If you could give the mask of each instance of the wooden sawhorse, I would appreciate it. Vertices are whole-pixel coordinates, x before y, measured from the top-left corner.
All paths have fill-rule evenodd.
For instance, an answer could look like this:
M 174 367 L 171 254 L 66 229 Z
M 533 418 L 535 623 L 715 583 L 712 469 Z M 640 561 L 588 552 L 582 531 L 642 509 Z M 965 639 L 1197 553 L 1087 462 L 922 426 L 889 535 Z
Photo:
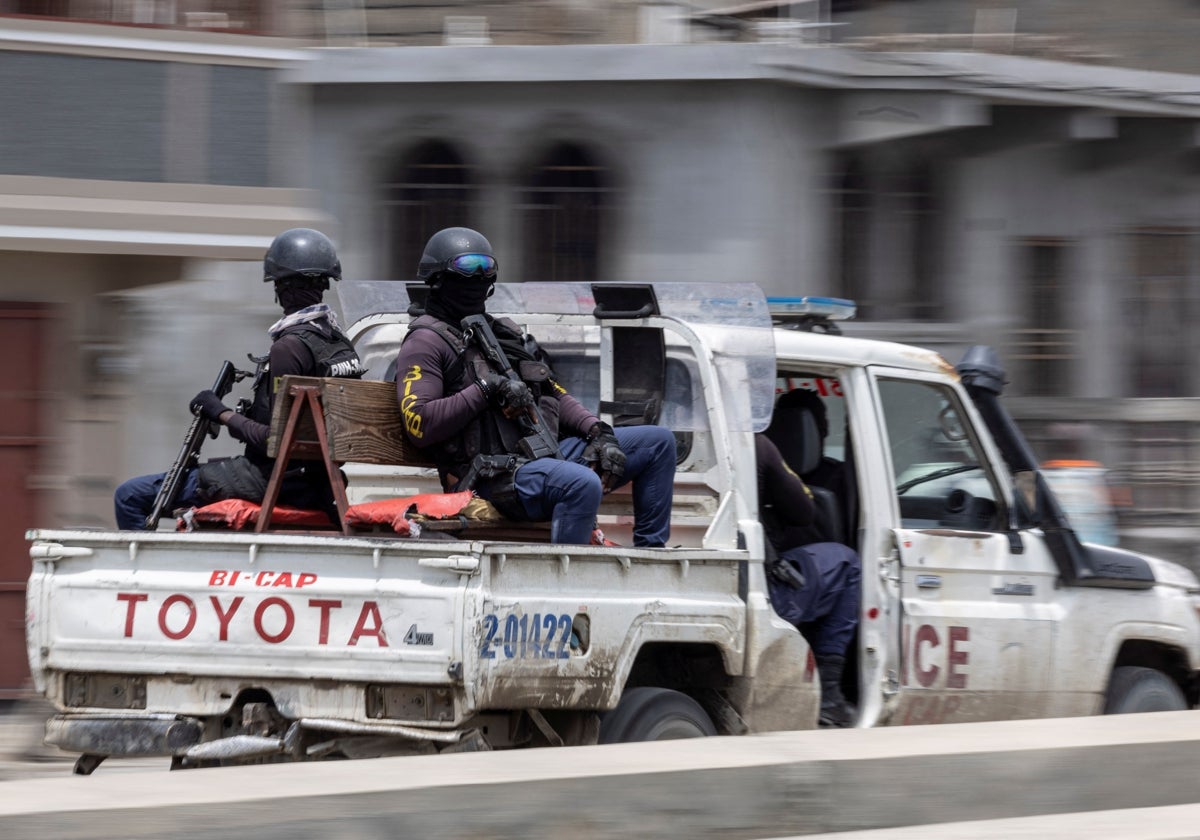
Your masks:
M 433 465 L 429 457 L 405 444 L 402 422 L 394 383 L 337 378 L 285 376 L 275 397 L 268 443 L 268 455 L 276 459 L 266 490 L 255 528 L 257 534 L 268 528 L 288 464 L 292 458 L 319 460 L 324 464 L 332 489 L 343 533 L 350 533 L 345 524 L 348 501 L 341 466 L 345 463 Z

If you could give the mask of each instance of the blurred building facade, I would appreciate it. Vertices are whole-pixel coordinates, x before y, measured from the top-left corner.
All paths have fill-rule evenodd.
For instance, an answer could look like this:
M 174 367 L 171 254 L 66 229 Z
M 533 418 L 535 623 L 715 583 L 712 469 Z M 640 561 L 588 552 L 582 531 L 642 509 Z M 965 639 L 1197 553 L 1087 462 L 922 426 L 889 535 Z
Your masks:
M 293 37 L 340 46 L 417 46 L 483 44 L 497 45 L 738 42 L 788 39 L 841 43 L 867 49 L 929 51 L 984 51 L 1175 72 L 1200 73 L 1200 58 L 1193 46 L 1200 37 L 1200 9 L 1193 0 L 1053 0 L 701 0 L 0 0 L 0 14 L 136 26 Z
M 1200 518 L 1200 375 L 1192 364 L 1200 262 L 1200 77 L 1159 71 L 1194 71 L 1197 9 L 1186 0 L 1150 0 L 1131 12 L 1127 3 L 840 0 L 729 3 L 548 0 L 471 2 L 0 0 L 0 76 L 6 119 L 0 130 L 0 303 L 5 348 L 22 374 L 0 409 L 1 479 L 13 504 L 1 519 L 0 622 L 17 626 L 27 564 L 22 532 L 30 525 L 111 526 L 111 492 L 125 476 L 167 468 L 187 426 L 186 401 L 210 383 L 222 358 L 240 362 L 267 345 L 265 329 L 278 315 L 257 263 L 272 235 L 294 225 L 320 226 L 336 238 L 348 278 L 410 278 L 427 235 L 446 224 L 475 225 L 493 240 L 506 280 L 756 280 L 771 294 L 834 294 L 858 300 L 861 318 L 846 331 L 937 347 L 953 362 L 969 343 L 994 343 L 1010 365 L 1012 410 L 1025 420 L 1040 455 L 1099 459 L 1133 495 L 1122 521 L 1124 541 L 1200 565 L 1189 539 Z M 0 631 L 0 662 L 24 659 L 22 641 Z M 224 437 L 205 454 L 237 451 Z M 1075 19 L 1046 12 L 1075 6 Z
M 304 178 L 303 113 L 282 99 L 291 90 L 278 85 L 279 70 L 304 56 L 294 45 L 277 38 L 66 22 L 36 17 L 0 18 L 0 317 L 0 342 L 11 373 L 0 394 L 0 488 L 0 697 L 24 678 L 24 583 L 30 569 L 24 531 L 32 525 L 112 526 L 112 489 L 131 470 L 147 472 L 169 466 L 188 422 L 187 399 L 212 382 L 227 346 L 242 347 L 251 328 L 259 335 L 257 352 L 266 344 L 265 327 L 277 312 L 254 267 L 276 231 L 302 223 L 327 225 Z M 240 298 L 263 304 L 256 310 L 233 302 Z
M 507 279 L 758 281 L 770 294 L 834 294 L 858 301 L 861 319 L 847 331 L 935 347 L 955 362 L 969 342 L 993 343 L 1009 363 L 1012 404 L 1046 458 L 1086 458 L 1106 463 L 1118 485 L 1133 487 L 1133 504 L 1124 514 L 1128 544 L 1191 557 L 1190 531 L 1199 510 L 1196 343 L 1191 326 L 1197 283 L 1197 122 L 1197 77 L 987 53 L 910 53 L 788 43 L 332 49 L 286 76 L 313 97 L 317 188 L 371 277 L 409 277 L 428 231 L 458 223 L 479 227 L 494 241 Z M 1056 432 L 1062 419 L 1077 421 L 1069 437 Z

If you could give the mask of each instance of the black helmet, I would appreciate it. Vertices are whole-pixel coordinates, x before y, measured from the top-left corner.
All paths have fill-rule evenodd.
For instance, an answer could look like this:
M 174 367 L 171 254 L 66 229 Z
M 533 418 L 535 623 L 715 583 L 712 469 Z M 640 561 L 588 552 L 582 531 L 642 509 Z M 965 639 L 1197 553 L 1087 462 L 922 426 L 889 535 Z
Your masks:
M 332 242 L 321 232 L 306 228 L 294 228 L 279 234 L 272 242 L 264 258 L 264 282 L 297 281 L 308 281 L 323 288 L 328 288 L 328 279 L 341 280 L 341 266 Z
M 432 285 L 441 274 L 448 271 L 467 277 L 480 275 L 486 279 L 494 281 L 498 269 L 492 248 L 486 237 L 474 230 L 463 227 L 451 227 L 438 231 L 427 242 L 417 270 L 417 279 Z M 455 266 L 455 259 L 466 255 L 485 258 L 472 260 L 461 266 Z

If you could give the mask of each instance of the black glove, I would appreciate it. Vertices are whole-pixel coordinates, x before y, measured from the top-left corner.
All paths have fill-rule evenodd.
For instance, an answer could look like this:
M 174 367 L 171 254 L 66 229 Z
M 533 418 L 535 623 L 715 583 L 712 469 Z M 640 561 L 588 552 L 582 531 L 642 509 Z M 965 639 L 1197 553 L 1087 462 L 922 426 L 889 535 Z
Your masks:
M 506 416 L 511 417 L 534 405 L 533 395 L 527 384 L 519 380 L 515 380 L 501 374 L 490 372 L 477 381 L 485 395 L 491 403 L 502 409 Z
M 589 430 L 587 437 L 588 442 L 583 452 L 583 458 L 600 476 L 605 493 L 612 491 L 619 482 L 624 473 L 626 461 L 625 453 L 621 449 L 611 426 L 603 422 L 596 422 Z
M 197 394 L 190 403 L 189 407 L 192 412 L 213 422 L 220 423 L 219 418 L 222 412 L 230 410 L 212 390 L 205 390 Z

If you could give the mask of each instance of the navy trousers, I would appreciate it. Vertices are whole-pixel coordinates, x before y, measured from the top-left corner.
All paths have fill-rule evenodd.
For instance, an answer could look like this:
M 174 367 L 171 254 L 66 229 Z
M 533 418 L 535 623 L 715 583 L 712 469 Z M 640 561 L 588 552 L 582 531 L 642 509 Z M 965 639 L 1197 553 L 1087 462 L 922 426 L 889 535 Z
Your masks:
M 520 466 L 514 478 L 517 494 L 531 521 L 551 521 L 551 542 L 573 544 L 589 544 L 602 496 L 600 477 L 581 458 L 587 442 L 580 438 L 570 438 L 559 443 L 563 459 L 543 458 Z M 618 428 L 614 432 L 627 460 L 621 485 L 632 482 L 635 519 L 633 537 L 635 546 L 658 547 L 665 546 L 669 533 L 675 471 L 675 437 L 669 430 L 659 426 L 644 425 Z
M 816 543 L 789 549 L 781 554 L 781 559 L 794 565 L 805 578 L 805 586 L 798 588 L 779 582 L 768 576 L 769 594 L 773 608 L 784 619 L 800 628 L 811 645 L 815 656 L 844 656 L 858 622 L 860 597 L 861 565 L 857 552 L 840 543 Z
M 122 530 L 143 530 L 146 517 L 151 511 L 167 473 L 158 473 L 131 478 L 121 484 L 117 489 L 114 495 L 115 516 L 117 527 Z M 186 471 L 180 494 L 174 507 L 189 507 L 201 504 L 197 495 L 198 483 L 197 470 L 193 468 Z M 165 511 L 167 517 L 172 516 L 172 511 Z

